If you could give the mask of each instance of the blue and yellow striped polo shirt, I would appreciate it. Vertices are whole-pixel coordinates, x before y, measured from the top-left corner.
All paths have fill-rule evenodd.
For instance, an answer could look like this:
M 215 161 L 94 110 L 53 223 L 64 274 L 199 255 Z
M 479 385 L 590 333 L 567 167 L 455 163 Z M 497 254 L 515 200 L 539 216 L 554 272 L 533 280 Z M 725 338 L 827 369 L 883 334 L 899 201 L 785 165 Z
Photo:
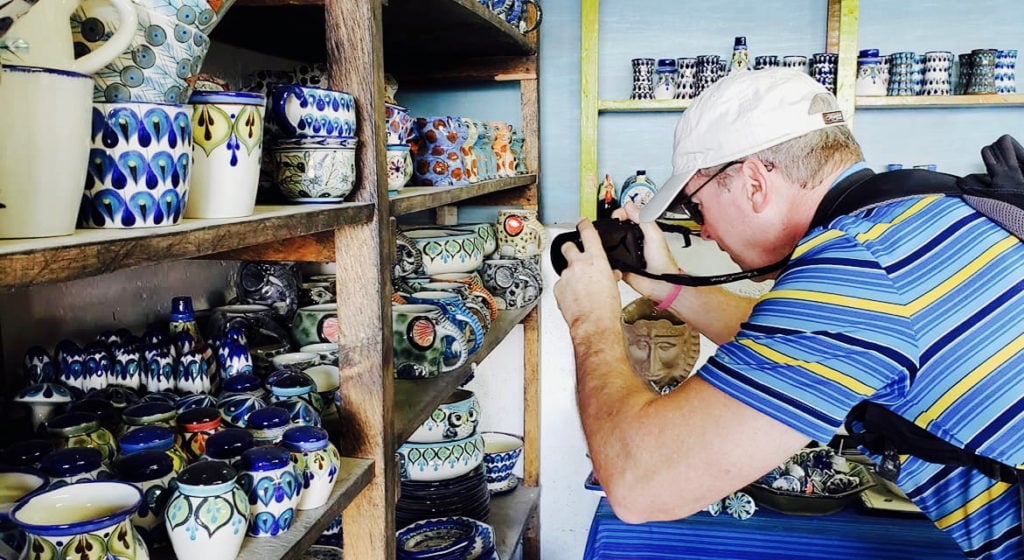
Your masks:
M 950 442 L 1011 465 L 1024 463 L 1024 244 L 955 197 L 927 196 L 889 203 L 834 220 L 809 232 L 800 242 L 788 267 L 757 305 L 735 339 L 723 345 L 698 374 L 720 390 L 816 440 L 829 441 L 852 407 L 865 399 L 878 402 Z M 971 469 L 932 465 L 911 457 L 904 463 L 898 482 L 912 500 L 972 558 L 1018 558 L 1024 555 L 1018 487 L 993 480 Z

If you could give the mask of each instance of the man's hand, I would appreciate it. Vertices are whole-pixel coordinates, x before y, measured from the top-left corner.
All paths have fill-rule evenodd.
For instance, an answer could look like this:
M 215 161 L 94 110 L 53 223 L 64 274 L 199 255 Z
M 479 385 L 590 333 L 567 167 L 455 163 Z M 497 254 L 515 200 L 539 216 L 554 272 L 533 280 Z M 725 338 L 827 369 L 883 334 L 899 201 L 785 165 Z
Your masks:
M 561 311 L 574 336 L 578 334 L 577 329 L 590 330 L 586 328 L 606 329 L 608 325 L 618 323 L 622 307 L 617 284 L 622 274 L 611 269 L 599 235 L 590 221 L 582 220 L 576 225 L 584 248 L 582 252 L 572 243 L 562 244 L 561 251 L 568 264 L 555 286 L 555 297 Z

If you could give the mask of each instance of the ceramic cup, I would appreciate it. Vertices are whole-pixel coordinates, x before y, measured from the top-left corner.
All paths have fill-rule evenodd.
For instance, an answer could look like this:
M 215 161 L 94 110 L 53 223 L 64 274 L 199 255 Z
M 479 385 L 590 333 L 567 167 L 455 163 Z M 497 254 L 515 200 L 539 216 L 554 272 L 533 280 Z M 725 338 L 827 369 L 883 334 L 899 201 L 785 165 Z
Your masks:
M 431 275 L 452 272 L 469 272 L 478 269 L 483 259 L 483 254 L 475 233 L 439 227 L 426 229 L 414 229 L 403 232 L 407 239 L 412 241 L 421 258 L 421 268 L 413 273 Z
M 166 105 L 147 103 L 98 103 L 93 106 L 91 146 L 83 196 L 81 200 L 80 219 L 82 226 L 96 228 L 132 228 L 174 225 L 183 217 L 192 175 L 192 138 L 191 109 L 185 105 Z
M 412 128 L 412 120 L 407 108 L 386 102 L 385 107 L 386 130 L 387 144 L 392 145 L 404 145 L 408 138 Z
M 299 351 L 317 354 L 319 365 L 337 365 L 339 357 L 339 348 L 337 343 L 316 343 L 305 345 L 300 347 Z
M 452 370 L 464 364 L 469 354 L 469 348 L 462 330 L 446 318 L 439 307 L 432 305 L 397 304 L 392 306 L 393 347 L 395 370 L 395 377 L 403 379 L 413 379 L 430 378 Z
M 407 298 L 410 304 L 423 304 L 437 306 L 448 320 L 463 330 L 469 349 L 469 353 L 473 354 L 481 348 L 485 337 L 486 331 L 476 316 L 466 305 L 460 296 L 452 292 L 432 291 L 417 291 Z
M 264 111 L 266 101 L 263 95 L 245 92 L 196 92 L 191 96 L 193 137 L 195 145 L 190 197 L 184 216 L 190 218 L 223 218 L 248 216 L 254 212 L 262 155 Z
M 340 330 L 337 313 L 337 304 L 331 303 L 303 307 L 299 308 L 292 324 L 292 334 L 296 343 L 300 346 L 317 343 L 331 342 L 337 344 L 340 334 Z M 312 359 L 315 363 L 317 358 L 313 355 Z
M 352 190 L 355 184 L 356 172 L 356 139 L 350 139 L 341 144 L 326 144 L 306 143 L 289 145 L 279 144 L 271 150 L 275 169 L 275 182 L 280 193 L 287 199 L 294 202 L 333 203 L 342 201 Z
M 451 394 L 444 402 L 440 404 L 410 437 L 408 441 L 414 443 L 432 443 L 466 438 L 475 433 L 480 420 L 480 407 L 477 397 L 473 392 L 459 388 Z
M 488 487 L 492 494 L 497 494 L 512 491 L 519 481 L 513 472 L 515 466 L 523 451 L 523 440 L 521 436 L 500 432 L 482 432 L 484 443 L 484 456 L 483 461 Z
M 547 231 L 538 218 L 538 212 L 534 210 L 512 209 L 506 209 L 498 211 L 497 224 L 497 234 L 498 254 L 503 258 L 523 258 L 538 255 L 542 252 L 548 241 Z
M 496 259 L 484 261 L 480 273 L 484 287 L 492 294 L 500 309 L 517 309 L 530 305 L 539 298 L 542 288 L 542 280 L 538 270 L 533 267 L 531 262 L 518 259 Z
M 69 72 L 30 67 L 5 65 L 0 72 L 0 156 L 0 177 L 4 178 L 0 191 L 0 238 L 46 237 L 73 234 L 79 204 L 82 198 L 82 183 L 89 156 L 91 79 L 87 76 Z
M 93 99 L 98 102 L 128 101 L 179 104 L 187 103 L 210 45 L 209 37 L 197 28 L 179 24 L 177 20 L 145 9 L 137 9 L 138 21 L 135 34 L 129 46 L 116 58 L 93 75 L 94 84 Z M 107 30 L 114 27 L 118 16 L 105 0 L 85 0 L 71 16 L 72 34 L 77 52 L 89 52 L 102 46 L 107 40 Z
M 402 190 L 412 176 L 412 163 L 409 146 L 405 144 L 396 145 L 392 144 L 387 144 L 387 169 L 388 189 L 389 193 L 396 193 Z
M 346 92 L 293 84 L 275 86 L 271 91 L 271 115 L 285 136 L 290 138 L 310 137 L 354 138 L 356 132 L 356 117 L 354 97 Z

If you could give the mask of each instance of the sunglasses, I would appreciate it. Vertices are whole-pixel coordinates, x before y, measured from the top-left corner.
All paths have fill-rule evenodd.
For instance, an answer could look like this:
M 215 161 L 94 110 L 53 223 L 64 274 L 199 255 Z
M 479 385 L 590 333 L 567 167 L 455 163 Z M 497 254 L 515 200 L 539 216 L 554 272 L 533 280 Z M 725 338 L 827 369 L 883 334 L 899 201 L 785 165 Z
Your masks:
M 726 164 L 708 178 L 689 194 L 682 191 L 677 199 L 677 206 L 682 208 L 690 218 L 694 222 L 699 225 L 704 225 L 704 217 L 699 205 L 692 199 L 697 193 L 722 173 L 734 165 L 742 163 L 743 160 L 734 160 Z

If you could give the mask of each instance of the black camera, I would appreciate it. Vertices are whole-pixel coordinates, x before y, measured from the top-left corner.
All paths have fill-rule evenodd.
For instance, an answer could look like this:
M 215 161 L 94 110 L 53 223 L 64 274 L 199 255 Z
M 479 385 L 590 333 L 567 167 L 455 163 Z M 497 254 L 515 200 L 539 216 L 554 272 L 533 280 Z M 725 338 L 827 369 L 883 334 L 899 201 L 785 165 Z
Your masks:
M 621 221 L 617 219 L 594 220 L 593 225 L 599 234 L 610 264 L 612 268 L 624 271 L 646 270 L 646 261 L 644 257 L 644 235 L 639 225 L 630 221 Z M 550 249 L 550 256 L 552 265 L 556 273 L 560 275 L 568 264 L 561 251 L 562 246 L 568 242 L 573 242 L 580 251 L 584 250 L 578 229 L 560 234 L 553 239 Z

